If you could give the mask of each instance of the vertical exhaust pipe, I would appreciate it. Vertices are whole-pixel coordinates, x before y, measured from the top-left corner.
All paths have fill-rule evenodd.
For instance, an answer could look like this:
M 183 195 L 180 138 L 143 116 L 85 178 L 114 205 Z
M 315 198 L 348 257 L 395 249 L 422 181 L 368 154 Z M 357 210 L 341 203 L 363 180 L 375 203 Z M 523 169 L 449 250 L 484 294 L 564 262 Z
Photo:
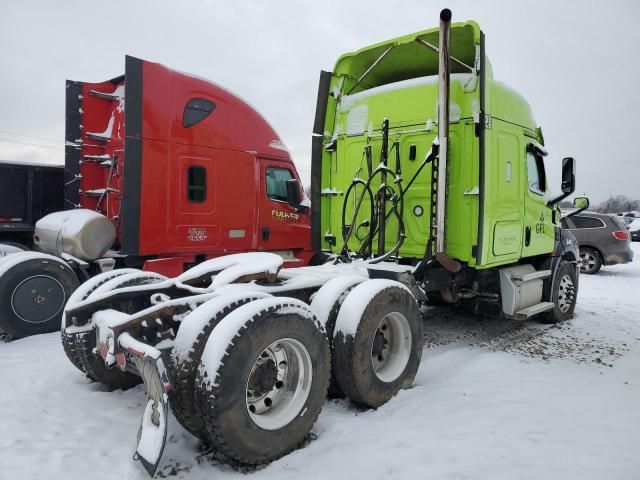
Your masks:
M 439 149 L 437 191 L 437 203 L 436 222 L 437 228 L 436 255 L 445 254 L 445 227 L 446 205 L 446 189 L 448 154 L 449 120 L 450 65 L 450 54 L 449 54 L 451 14 L 450 9 L 443 9 L 440 13 L 439 48 L 438 95 L 438 133 Z
M 450 31 L 452 12 L 445 8 L 440 13 L 439 47 L 438 45 L 439 60 L 438 83 L 438 131 L 439 151 L 437 179 L 436 244 L 436 258 L 443 267 L 452 272 L 458 272 L 461 268 L 460 263 L 446 255 L 446 233 L 445 222 L 446 216 L 447 168 L 449 156 L 448 152 L 449 124 L 450 68 Z

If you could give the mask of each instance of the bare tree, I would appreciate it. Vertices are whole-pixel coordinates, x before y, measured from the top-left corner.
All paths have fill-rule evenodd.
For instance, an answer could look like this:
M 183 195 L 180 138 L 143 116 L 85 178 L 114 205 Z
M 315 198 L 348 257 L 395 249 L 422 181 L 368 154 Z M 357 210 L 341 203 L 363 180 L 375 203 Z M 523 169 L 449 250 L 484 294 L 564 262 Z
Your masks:
M 608 199 L 602 202 L 593 209 L 597 212 L 604 213 L 618 213 L 630 211 L 636 211 L 640 210 L 640 200 L 634 200 L 622 195 L 611 195 Z

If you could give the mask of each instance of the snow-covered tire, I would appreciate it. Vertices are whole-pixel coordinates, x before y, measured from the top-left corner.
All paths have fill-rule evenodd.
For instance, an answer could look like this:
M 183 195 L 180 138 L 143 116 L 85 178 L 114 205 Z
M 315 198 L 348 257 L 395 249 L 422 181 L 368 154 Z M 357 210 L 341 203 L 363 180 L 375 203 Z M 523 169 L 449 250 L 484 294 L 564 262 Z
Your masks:
M 601 269 L 602 265 L 602 257 L 600 253 L 596 250 L 592 248 L 588 247 L 579 247 L 580 263 L 580 268 L 582 273 L 591 275 L 597 273 Z
M 344 301 L 337 318 L 333 342 L 333 360 L 334 374 L 339 387 L 352 400 L 363 405 L 376 408 L 390 400 L 400 389 L 411 387 L 421 361 L 423 330 L 419 306 L 411 292 L 401 283 L 383 279 L 373 279 L 360 284 L 351 291 Z
M 86 299 L 100 286 L 113 279 L 129 273 L 139 272 L 139 270 L 128 268 L 123 269 L 117 269 L 101 273 L 92 277 L 80 285 L 69 298 L 65 306 L 65 310 L 74 305 Z M 61 328 L 64 332 L 65 327 L 69 325 L 66 324 L 66 315 L 63 314 L 63 320 L 61 323 Z
M 61 331 L 61 341 L 64 352 L 68 359 L 77 369 L 86 374 L 80 357 L 78 351 L 76 344 L 76 335 L 71 335 Z
M 272 461 L 292 451 L 303 443 L 316 420 L 325 401 L 330 373 L 329 345 L 324 330 L 309 307 L 301 301 L 289 298 L 269 298 L 254 301 L 240 307 L 225 317 L 218 325 L 208 340 L 202 356 L 196 384 L 198 401 L 196 407 L 208 437 L 214 448 L 233 461 L 248 465 L 257 465 Z
M 142 382 L 142 380 L 139 376 L 127 371 L 123 371 L 116 367 L 108 368 L 96 351 L 96 334 L 92 331 L 83 333 L 77 334 L 75 340 L 75 351 L 79 359 L 83 369 L 89 379 L 102 384 L 106 386 L 110 389 L 121 389 L 126 390 Z
M 56 331 L 59 327 L 64 305 L 72 293 L 78 286 L 78 277 L 65 261 L 53 256 L 35 252 L 14 253 L 5 258 L 0 266 L 0 330 L 15 338 Z
M 29 248 L 21 243 L 8 241 L 0 241 L 0 258 L 9 255 L 29 251 Z
M 222 319 L 237 308 L 253 300 L 270 297 L 268 293 L 244 291 L 213 298 L 199 306 L 182 320 L 175 339 L 171 359 L 171 370 L 174 387 L 171 392 L 170 403 L 175 417 L 187 431 L 200 438 L 206 439 L 206 433 L 203 428 L 201 420 L 197 414 L 195 404 L 195 386 L 197 371 L 204 348 L 211 333 Z
M 333 360 L 333 338 L 335 326 L 339 311 L 346 296 L 355 286 L 367 279 L 365 277 L 350 275 L 343 275 L 330 280 L 319 289 L 314 296 L 310 305 L 317 316 L 320 323 L 324 326 L 330 346 Z M 336 382 L 332 364 L 332 372 L 327 395 L 331 398 L 343 397 L 344 394 Z
M 90 379 L 103 384 L 112 389 L 126 389 L 141 383 L 141 378 L 133 373 L 127 371 L 123 371 L 116 367 L 108 368 L 96 351 L 96 336 L 94 331 L 76 334 L 75 345 L 75 353 L 79 358 L 83 370 Z M 165 276 L 152 272 L 146 272 L 137 270 L 110 279 L 96 287 L 86 298 L 87 299 L 119 288 L 156 283 L 166 280 Z
M 572 318 L 575 310 L 578 291 L 578 265 L 562 259 L 555 273 L 554 283 L 551 301 L 554 303 L 554 308 L 541 316 L 541 320 L 545 323 L 558 323 Z
M 96 287 L 87 298 L 96 298 L 103 294 L 111 292 L 117 289 L 157 283 L 168 280 L 167 277 L 159 273 L 148 271 L 135 270 L 133 271 L 109 280 Z
M 65 310 L 79 302 L 84 300 L 97 288 L 101 285 L 112 279 L 125 274 L 135 272 L 135 269 L 119 269 L 98 274 L 80 285 L 70 296 L 65 306 Z M 76 344 L 76 335 L 72 334 L 67 334 L 65 330 L 67 326 L 66 313 L 63 312 L 61 324 L 61 341 L 65 354 L 74 366 L 82 372 L 86 373 L 79 355 Z

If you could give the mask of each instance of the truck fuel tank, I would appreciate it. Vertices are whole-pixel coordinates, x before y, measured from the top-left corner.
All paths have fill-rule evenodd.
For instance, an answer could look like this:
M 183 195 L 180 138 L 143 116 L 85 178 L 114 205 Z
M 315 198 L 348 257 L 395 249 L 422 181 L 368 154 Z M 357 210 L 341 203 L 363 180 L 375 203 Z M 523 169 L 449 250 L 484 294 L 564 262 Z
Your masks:
M 89 261 L 95 260 L 103 256 L 112 245 L 115 239 L 115 228 L 112 222 L 100 213 L 86 209 L 78 209 L 57 212 L 47 215 L 37 222 L 35 228 L 34 243 L 44 252 L 60 256 L 63 252 L 82 260 Z

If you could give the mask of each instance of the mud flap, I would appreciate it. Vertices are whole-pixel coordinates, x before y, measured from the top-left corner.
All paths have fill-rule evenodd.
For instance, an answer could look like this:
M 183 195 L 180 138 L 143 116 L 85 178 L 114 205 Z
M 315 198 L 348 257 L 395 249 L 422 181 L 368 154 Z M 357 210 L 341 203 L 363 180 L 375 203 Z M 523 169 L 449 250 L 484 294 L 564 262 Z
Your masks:
M 446 253 L 442 252 L 436 253 L 436 257 L 439 262 L 444 268 L 450 272 L 456 273 L 461 270 L 461 264 L 457 261 L 449 257 Z
M 132 360 L 144 382 L 147 392 L 147 403 L 137 435 L 137 447 L 133 459 L 140 461 L 151 477 L 155 474 L 163 452 L 166 440 L 168 413 L 169 406 L 167 393 L 171 384 L 162 357 L 155 359 L 151 357 L 145 356 L 143 357 L 133 357 Z

